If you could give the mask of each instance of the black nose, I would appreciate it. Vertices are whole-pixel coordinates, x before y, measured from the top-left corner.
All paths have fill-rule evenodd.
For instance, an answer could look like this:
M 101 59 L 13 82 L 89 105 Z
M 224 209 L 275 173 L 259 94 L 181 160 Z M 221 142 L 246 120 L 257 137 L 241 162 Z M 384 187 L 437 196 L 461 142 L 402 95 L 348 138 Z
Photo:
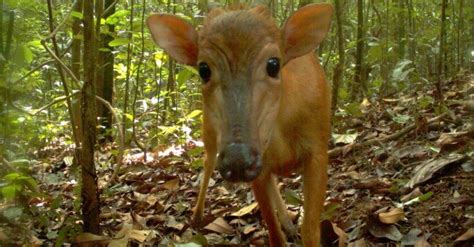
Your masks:
M 217 163 L 217 167 L 222 177 L 226 180 L 233 182 L 249 182 L 256 178 L 259 174 L 262 167 L 259 152 L 255 149 L 246 144 L 240 143 L 231 143 L 224 147 L 219 154 Z

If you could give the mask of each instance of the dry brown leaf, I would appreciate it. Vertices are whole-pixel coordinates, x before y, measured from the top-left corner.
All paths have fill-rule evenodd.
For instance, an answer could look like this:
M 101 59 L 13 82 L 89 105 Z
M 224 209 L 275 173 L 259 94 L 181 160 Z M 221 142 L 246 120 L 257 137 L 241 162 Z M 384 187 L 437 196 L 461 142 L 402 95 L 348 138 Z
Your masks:
M 347 238 L 348 240 L 348 235 L 340 228 L 336 225 L 337 224 L 332 223 L 333 230 L 336 234 L 338 237 L 338 245 L 339 247 L 343 247 L 346 246 Z
M 423 238 L 418 239 L 415 243 L 414 246 L 415 247 L 428 247 L 432 246 Z
M 360 239 L 354 242 L 349 243 L 348 246 L 349 247 L 366 247 L 367 245 L 367 244 L 364 238 Z
M 241 217 L 250 213 L 259 205 L 257 204 L 259 203 L 255 202 L 249 205 L 242 208 L 236 212 L 235 212 L 230 215 L 237 217 Z
M 233 228 L 221 217 L 219 217 L 212 222 L 203 228 L 205 229 L 219 233 L 230 234 L 234 232 Z
M 402 196 L 400 200 L 402 201 L 400 202 L 406 202 L 410 200 L 420 196 L 424 194 L 420 191 L 419 187 L 416 187 L 416 188 L 409 193 L 409 194 Z
M 395 241 L 399 241 L 402 239 L 402 235 L 398 229 L 395 225 L 391 225 L 385 224 L 378 222 L 375 218 L 368 223 L 368 229 L 371 234 L 375 237 L 380 238 L 386 238 Z
M 420 165 L 415 168 L 415 173 L 408 183 L 404 187 L 412 188 L 419 184 L 424 182 L 428 180 L 437 172 L 448 165 L 458 163 L 463 160 L 468 158 L 466 155 L 456 154 L 454 153 L 449 156 L 430 160 Z
M 91 233 L 85 232 L 84 232 L 79 234 L 75 237 L 75 239 L 77 244 L 91 244 L 94 246 L 105 246 L 112 240 L 108 237 L 106 236 L 96 235 Z
M 463 234 L 454 241 L 456 242 L 460 242 L 464 241 L 471 240 L 474 238 L 474 228 L 471 228 L 469 229 Z
M 149 230 L 132 230 L 129 235 L 130 239 L 133 239 L 141 243 L 143 243 L 150 239 L 154 237 L 153 231 Z
M 405 216 L 404 212 L 402 208 L 394 208 L 388 212 L 382 212 L 378 214 L 378 217 L 381 222 L 387 224 L 394 224 L 405 218 Z
M 169 180 L 162 186 L 165 188 L 169 190 L 172 190 L 173 191 L 178 189 L 179 187 L 179 178 L 176 178 Z
M 243 232 L 244 235 L 248 235 L 250 233 L 254 232 L 257 228 L 256 229 L 255 225 L 248 225 L 244 227 Z

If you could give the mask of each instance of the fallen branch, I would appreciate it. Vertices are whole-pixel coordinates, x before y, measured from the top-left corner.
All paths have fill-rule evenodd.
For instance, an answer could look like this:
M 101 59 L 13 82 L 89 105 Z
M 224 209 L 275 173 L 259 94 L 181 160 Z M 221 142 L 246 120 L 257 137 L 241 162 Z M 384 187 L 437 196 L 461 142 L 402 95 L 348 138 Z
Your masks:
M 397 139 L 407 134 L 417 128 L 417 124 L 415 123 L 409 125 L 401 130 L 393 134 L 384 137 L 376 138 L 360 143 L 355 143 L 346 145 L 341 147 L 337 147 L 332 149 L 328 152 L 329 157 L 335 157 L 341 154 L 344 150 L 349 149 L 353 151 L 360 149 L 364 147 L 380 143 L 385 143 L 385 142 Z M 447 113 L 444 113 L 431 119 L 427 121 L 427 125 L 428 124 L 438 121 L 447 115 Z

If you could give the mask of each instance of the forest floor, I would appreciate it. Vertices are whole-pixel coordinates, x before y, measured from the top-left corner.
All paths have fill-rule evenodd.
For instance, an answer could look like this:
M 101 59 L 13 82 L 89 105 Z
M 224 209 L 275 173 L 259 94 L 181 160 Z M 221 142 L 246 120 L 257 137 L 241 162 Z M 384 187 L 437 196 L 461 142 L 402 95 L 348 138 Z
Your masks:
M 323 236 L 327 243 L 337 244 L 338 240 L 352 246 L 364 246 L 378 244 L 427 246 L 431 244 L 470 246 L 474 243 L 474 129 L 473 125 L 474 99 L 474 78 L 464 76 L 445 82 L 444 90 L 445 111 L 435 109 L 432 104 L 434 91 L 421 90 L 374 102 L 362 104 L 360 117 L 337 116 L 333 131 L 341 134 L 335 137 L 332 146 L 328 185 L 323 226 Z M 191 224 L 192 209 L 195 204 L 201 176 L 201 168 L 196 168 L 202 155 L 202 142 L 188 139 L 186 145 L 161 147 L 155 152 L 146 156 L 137 150 L 128 150 L 116 184 L 101 190 L 101 227 L 104 236 L 97 236 L 75 233 L 80 223 L 76 169 L 71 164 L 71 151 L 59 142 L 37 153 L 38 159 L 43 157 L 34 169 L 41 189 L 48 196 L 29 203 L 41 212 L 58 216 L 41 226 L 32 219 L 28 228 L 34 240 L 44 244 L 62 238 L 67 242 L 90 241 L 94 245 L 125 246 L 130 242 L 137 244 L 190 246 L 203 245 L 268 245 L 268 237 L 251 191 L 245 184 L 232 184 L 224 182 L 218 173 L 214 172 L 207 194 L 204 223 L 199 227 Z M 301 176 L 279 179 L 279 185 L 295 224 L 301 224 L 302 216 Z M 104 187 L 111 175 L 116 146 L 102 145 L 97 155 L 98 164 L 99 186 Z M 11 228 L 0 226 L 0 237 L 21 238 L 11 233 Z M 300 236 L 289 239 L 290 246 L 301 245 Z

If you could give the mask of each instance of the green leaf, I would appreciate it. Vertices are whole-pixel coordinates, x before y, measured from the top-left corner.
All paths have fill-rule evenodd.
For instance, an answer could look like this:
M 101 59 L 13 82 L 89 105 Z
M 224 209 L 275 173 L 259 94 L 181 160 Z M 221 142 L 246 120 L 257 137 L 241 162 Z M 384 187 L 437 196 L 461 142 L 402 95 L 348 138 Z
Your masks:
M 9 182 L 12 182 L 21 176 L 19 173 L 12 172 L 14 173 L 10 173 L 4 176 L 4 179 Z
M 56 239 L 58 236 L 58 232 L 56 231 L 50 231 L 52 230 L 48 231 L 47 235 L 46 235 L 48 239 Z
M 193 119 L 200 115 L 201 115 L 202 111 L 200 110 L 195 110 L 193 111 L 186 116 L 187 119 Z
M 370 47 L 367 54 L 367 62 L 370 63 L 375 63 L 381 59 L 382 57 L 382 48 L 377 42 L 377 45 L 373 46 Z
M 11 199 L 15 198 L 16 195 L 18 190 L 19 185 L 11 184 L 13 185 L 9 185 L 2 188 L 2 193 L 5 199 Z
M 299 195 L 293 190 L 286 189 L 284 194 L 286 202 L 289 204 L 296 206 L 298 206 L 302 205 L 302 201 Z
M 3 212 L 4 217 L 6 217 L 8 219 L 13 220 L 18 217 L 22 215 L 23 213 L 23 209 L 19 207 L 8 207 L 10 208 L 6 208 Z
M 109 46 L 112 47 L 113 47 L 129 44 L 131 41 L 129 39 L 125 38 L 119 38 L 115 39 L 109 42 Z
M 34 40 L 27 43 L 27 45 L 31 47 L 42 49 L 43 47 L 41 43 L 41 40 Z
M 392 73 L 392 76 L 393 80 L 397 81 L 401 81 L 405 80 L 409 73 L 415 70 L 413 69 L 415 68 L 405 69 L 405 68 L 411 64 L 414 63 L 410 60 L 401 60 L 396 66 Z
M 83 18 L 83 14 L 81 12 L 73 11 L 71 12 L 71 16 L 80 20 L 84 19 Z
M 393 120 L 398 123 L 400 124 L 404 124 L 410 120 L 411 118 L 411 116 L 407 115 L 397 114 L 397 115 L 393 117 Z
M 431 191 L 428 192 L 418 197 L 420 201 L 427 201 L 433 194 L 433 192 Z
M 110 25 L 114 25 L 118 23 L 121 19 L 125 20 L 125 18 L 122 18 L 128 16 L 130 12 L 129 10 L 119 10 L 114 13 L 114 14 L 110 16 L 106 19 L 106 23 Z
M 335 203 L 333 202 L 326 206 L 325 207 L 324 211 L 321 216 L 321 221 L 325 220 L 329 220 L 333 218 L 333 216 L 341 206 L 339 203 Z
M 348 113 L 349 114 L 355 117 L 361 117 L 363 114 L 358 103 L 351 103 L 347 105 L 344 108 Z
M 430 96 L 425 96 L 421 97 L 418 101 L 418 105 L 421 109 L 425 109 L 426 108 L 434 102 L 433 98 Z

